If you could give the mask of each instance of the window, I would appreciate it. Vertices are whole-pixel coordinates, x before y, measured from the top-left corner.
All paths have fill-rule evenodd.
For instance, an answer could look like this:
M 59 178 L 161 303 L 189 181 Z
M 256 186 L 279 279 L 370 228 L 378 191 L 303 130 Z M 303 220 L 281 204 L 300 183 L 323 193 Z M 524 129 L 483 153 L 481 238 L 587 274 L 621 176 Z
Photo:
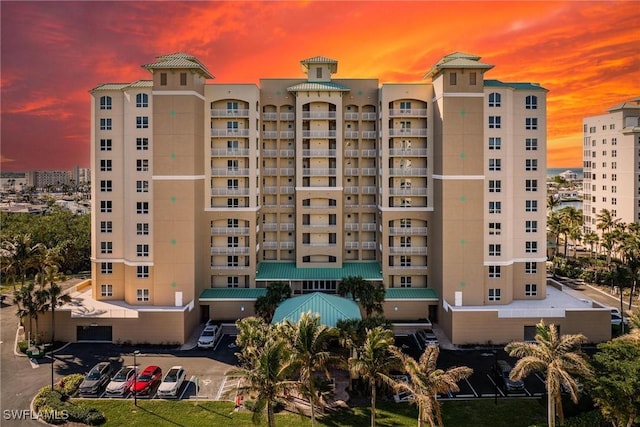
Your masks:
M 451 72 L 450 75 L 450 85 L 457 85 L 457 74 L 455 72 Z
M 501 223 L 497 222 L 490 222 L 489 225 L 489 235 L 500 235 L 501 233 Z
M 148 257 L 149 255 L 149 245 L 147 244 L 138 244 L 136 247 L 136 255 L 139 257 Z
M 407 218 L 404 218 L 400 220 L 400 227 L 403 228 L 411 228 L 411 219 Z
M 143 180 L 139 181 L 136 181 L 136 192 L 141 193 L 147 193 L 149 190 L 149 181 Z
M 113 274 L 113 263 L 109 262 L 101 262 L 101 266 L 100 273 L 103 274 Z
M 238 132 L 239 124 L 237 121 L 230 121 L 228 122 L 227 123 L 227 133 L 236 133 Z
M 112 108 L 112 98 L 109 96 L 103 96 L 101 97 L 100 98 L 100 110 L 111 110 Z
M 497 93 L 490 93 L 488 98 L 489 106 L 490 107 L 500 107 L 501 105 L 501 94 Z
M 228 219 L 227 222 L 227 227 L 230 228 L 238 228 L 239 226 L 239 220 L 237 219 Z
M 112 160 L 108 159 L 104 159 L 100 160 L 100 171 L 103 172 L 107 172 L 112 171 Z
M 239 187 L 239 180 L 237 179 L 228 179 L 227 182 L 227 189 L 238 189 Z
M 147 159 L 137 159 L 136 162 L 136 170 L 139 172 L 145 172 L 149 170 L 149 160 Z
M 227 151 L 238 151 L 239 145 L 237 140 L 228 140 L 227 143 Z
M 538 146 L 538 142 L 537 138 L 526 138 L 525 143 L 525 150 L 528 151 L 537 151 Z
M 489 204 L 489 213 L 492 214 L 497 214 L 501 213 L 501 202 L 499 201 L 490 201 Z
M 411 109 L 411 102 L 409 101 L 402 101 L 401 100 L 400 105 L 401 112 L 409 112 Z
M 112 201 L 107 201 L 104 200 L 100 201 L 100 209 L 101 213 L 111 213 L 112 211 Z
M 526 200 L 525 203 L 525 211 L 528 212 L 537 212 L 538 210 L 538 201 L 536 200 Z
M 528 171 L 537 171 L 538 161 L 537 159 L 526 159 L 525 162 L 525 170 Z
M 400 247 L 411 247 L 411 237 L 409 236 L 401 236 L 400 243 Z
M 182 86 L 186 86 L 187 84 L 187 73 L 185 72 L 181 72 L 180 75 L 180 85 Z
M 497 288 L 492 288 L 488 289 L 488 300 L 491 301 L 500 301 L 501 297 L 501 289 Z
M 500 256 L 501 254 L 501 244 L 489 244 L 489 256 Z
M 136 234 L 139 235 L 148 235 L 149 233 L 149 224 L 147 223 L 137 223 L 136 226 Z
M 149 203 L 147 202 L 136 202 L 136 213 L 139 214 L 148 214 L 149 212 Z
M 335 245 L 337 242 L 337 234 L 335 233 L 329 233 L 329 244 Z M 410 246 L 410 239 L 409 237 L 409 243 L 408 243 Z
M 537 285 L 535 284 L 525 284 L 525 296 L 531 297 L 532 296 L 536 296 L 537 294 Z
M 536 232 L 537 232 L 537 220 L 526 220 L 525 223 L 525 232 L 529 233 Z
M 136 117 L 136 128 L 141 129 L 145 129 L 149 127 L 148 117 L 146 116 L 140 116 Z
M 143 108 L 148 107 L 148 95 L 143 93 L 140 93 L 136 95 L 136 107 L 139 108 Z
M 469 84 L 472 85 L 476 85 L 477 83 L 477 73 L 475 72 L 470 72 L 469 75 Z
M 500 150 L 501 148 L 501 138 L 499 137 L 490 137 L 489 140 L 489 150 Z
M 238 247 L 239 245 L 239 237 L 237 236 L 228 236 L 227 241 L 227 247 L 231 248 L 232 247 Z
M 149 142 L 148 138 L 136 138 L 136 150 L 141 151 L 147 151 L 149 148 Z
M 239 167 L 239 165 L 238 160 L 227 160 L 227 170 L 232 171 L 238 171 Z
M 227 287 L 230 288 L 238 288 L 239 286 L 239 277 L 235 276 L 231 277 L 227 277 Z
M 101 221 L 100 224 L 100 232 L 103 233 L 112 233 L 113 230 L 112 221 Z
M 611 157 L 613 158 L 617 157 L 617 150 L 612 150 L 611 153 Z
M 101 284 L 101 296 L 104 297 L 109 297 L 113 296 L 113 286 L 110 284 Z
M 231 256 L 227 256 L 227 266 L 230 267 L 237 267 L 239 264 L 239 257 L 235 255 Z
M 538 122 L 537 123 L 537 118 L 525 118 L 525 128 L 528 130 L 537 130 Z
M 403 288 L 410 288 L 411 286 L 412 281 L 410 276 L 401 276 L 400 279 L 400 287 Z
M 149 278 L 149 266 L 137 266 L 137 278 Z
M 488 184 L 489 186 L 489 192 L 492 193 L 500 193 L 501 191 L 501 181 L 499 180 L 489 180 Z
M 493 129 L 497 129 L 501 128 L 501 116 L 489 116 L 489 128 Z
M 500 171 L 501 169 L 501 159 L 489 159 L 489 171 Z
M 488 268 L 489 273 L 489 278 L 500 278 L 501 276 L 501 266 L 490 265 Z
M 525 252 L 528 253 L 537 253 L 537 242 L 535 241 L 526 241 L 525 244 Z
M 100 191 L 103 192 L 111 192 L 112 190 L 112 181 L 110 180 L 101 180 L 100 183 Z
M 525 274 L 537 274 L 537 263 L 535 262 L 525 262 Z
M 112 140 L 110 139 L 101 139 L 100 142 L 100 151 L 112 151 Z
M 162 86 L 166 86 L 167 84 L 167 73 L 165 72 L 161 73 L 160 74 L 160 85 Z
M 105 242 L 101 242 L 101 253 L 104 254 L 111 254 L 113 251 L 113 243 L 108 241 L 103 241 Z
M 537 96 L 534 96 L 530 95 L 525 98 L 525 108 L 528 109 L 537 109 Z
M 137 301 L 140 302 L 148 302 L 149 300 L 149 289 L 138 289 L 137 292 Z
M 100 130 L 112 130 L 112 119 L 110 118 L 101 118 L 100 121 Z
M 611 145 L 617 145 L 617 138 L 612 138 Z
M 235 208 L 239 207 L 239 199 L 237 198 L 231 198 L 227 199 L 227 207 L 231 208 Z
M 410 267 L 412 261 L 410 256 L 401 256 L 400 259 L 400 266 L 405 267 Z
M 536 192 L 537 190 L 537 180 L 532 180 L 529 179 L 525 180 L 525 191 L 532 192 Z

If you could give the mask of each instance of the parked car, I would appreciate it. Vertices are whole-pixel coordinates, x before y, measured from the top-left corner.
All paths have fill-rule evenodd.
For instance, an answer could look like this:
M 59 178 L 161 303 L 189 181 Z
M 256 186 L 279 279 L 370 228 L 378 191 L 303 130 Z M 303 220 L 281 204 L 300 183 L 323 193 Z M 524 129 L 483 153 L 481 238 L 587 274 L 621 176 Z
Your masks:
M 211 326 L 206 326 L 202 332 L 199 338 L 198 343 L 198 347 L 203 348 L 213 348 L 217 342 L 217 341 L 221 336 L 221 327 L 213 325 Z
M 427 347 L 429 345 L 434 345 L 438 346 L 439 344 L 437 337 L 433 331 L 425 329 L 421 329 L 416 332 L 416 336 L 421 346 Z
M 101 391 L 108 383 L 112 374 L 112 368 L 110 362 L 100 362 L 89 371 L 80 385 L 78 390 L 80 395 L 98 395 Z
M 106 395 L 119 395 L 121 396 L 129 392 L 134 383 L 134 379 L 138 372 L 138 369 L 131 366 L 127 366 L 120 369 L 109 383 L 106 388 Z
M 496 372 L 497 376 L 500 380 L 501 384 L 499 385 L 507 391 L 524 391 L 524 382 L 521 380 L 515 381 L 510 379 L 510 375 L 512 368 L 507 361 L 503 360 L 497 360 L 494 368 Z
M 161 369 L 157 366 L 150 365 L 146 367 L 138 376 L 129 390 L 136 395 L 146 395 L 150 394 L 152 389 L 161 382 L 162 378 L 162 373 Z
M 616 313 L 612 311 L 611 314 L 611 324 L 614 325 L 620 325 L 624 322 L 625 325 L 628 325 L 628 320 L 626 316 L 623 320 L 623 318 L 620 313 Z
M 157 393 L 159 397 L 177 397 L 179 391 L 185 379 L 186 373 L 185 369 L 181 366 L 173 366 L 166 374 L 159 387 Z

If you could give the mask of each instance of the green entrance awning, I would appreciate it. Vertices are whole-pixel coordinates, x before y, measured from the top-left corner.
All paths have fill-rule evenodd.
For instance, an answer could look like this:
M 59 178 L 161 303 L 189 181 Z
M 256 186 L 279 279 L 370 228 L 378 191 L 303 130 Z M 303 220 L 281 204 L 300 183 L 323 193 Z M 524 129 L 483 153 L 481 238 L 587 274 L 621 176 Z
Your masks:
M 344 262 L 341 267 L 332 268 L 328 267 L 320 267 L 298 268 L 294 262 L 266 262 L 264 261 L 259 263 L 256 277 L 256 281 L 277 281 L 300 280 L 341 280 L 346 277 L 351 276 L 359 276 L 366 280 L 373 281 L 382 281 L 382 274 L 379 262 Z
M 317 292 L 309 294 L 297 297 L 290 298 L 282 302 L 277 308 L 273 317 L 272 324 L 279 323 L 288 319 L 293 322 L 298 322 L 302 314 L 308 312 L 319 315 L 321 323 L 334 328 L 339 320 L 356 319 L 361 319 L 360 310 L 356 302 L 349 299 L 333 295 Z
M 403 300 L 417 300 L 438 301 L 439 299 L 437 294 L 435 290 L 431 288 L 387 288 L 385 294 L 385 300 L 392 300 L 396 301 Z

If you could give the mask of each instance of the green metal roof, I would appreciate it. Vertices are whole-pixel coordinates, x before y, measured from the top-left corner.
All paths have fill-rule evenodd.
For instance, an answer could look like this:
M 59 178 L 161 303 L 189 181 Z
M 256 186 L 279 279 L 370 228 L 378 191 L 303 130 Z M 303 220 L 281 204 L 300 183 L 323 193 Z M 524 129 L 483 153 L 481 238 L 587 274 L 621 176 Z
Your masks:
M 256 300 L 257 298 L 266 294 L 266 288 L 210 288 L 202 291 L 199 298 L 200 301 L 204 301 L 233 300 L 237 301 L 244 300 Z
M 385 300 L 425 300 L 438 301 L 439 299 L 437 294 L 435 290 L 431 288 L 387 288 L 385 295 Z
M 382 280 L 381 268 L 379 262 L 343 262 L 342 267 L 330 268 L 326 267 L 318 268 L 297 268 L 295 262 L 266 262 L 264 261 L 259 263 L 256 277 L 256 281 L 274 281 L 278 280 L 282 281 L 295 280 L 340 280 L 349 276 L 360 276 L 366 280 L 378 281 Z
M 350 91 L 349 88 L 340 84 L 331 82 L 305 82 L 287 88 L 288 92 L 307 91 Z
M 502 82 L 498 80 L 484 80 L 484 87 L 508 87 L 517 90 L 536 90 L 547 91 L 547 89 L 535 83 L 523 82 L 516 83 L 510 82 Z
M 319 315 L 322 324 L 332 327 L 336 326 L 337 322 L 344 319 L 361 319 L 361 314 L 357 303 L 350 299 L 318 292 L 296 297 L 290 298 L 281 303 L 276 310 L 271 324 L 279 323 L 288 319 L 293 322 L 298 322 L 303 313 L 310 312 Z

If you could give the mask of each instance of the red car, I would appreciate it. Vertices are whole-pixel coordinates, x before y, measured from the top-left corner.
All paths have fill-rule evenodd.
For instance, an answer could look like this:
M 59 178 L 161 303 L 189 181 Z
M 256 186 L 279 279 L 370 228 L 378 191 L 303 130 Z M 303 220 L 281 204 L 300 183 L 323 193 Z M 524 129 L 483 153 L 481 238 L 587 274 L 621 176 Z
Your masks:
M 137 395 L 148 395 L 154 387 L 160 383 L 162 379 L 162 373 L 161 369 L 157 366 L 147 366 L 138 376 L 136 380 L 131 387 L 131 392 Z

